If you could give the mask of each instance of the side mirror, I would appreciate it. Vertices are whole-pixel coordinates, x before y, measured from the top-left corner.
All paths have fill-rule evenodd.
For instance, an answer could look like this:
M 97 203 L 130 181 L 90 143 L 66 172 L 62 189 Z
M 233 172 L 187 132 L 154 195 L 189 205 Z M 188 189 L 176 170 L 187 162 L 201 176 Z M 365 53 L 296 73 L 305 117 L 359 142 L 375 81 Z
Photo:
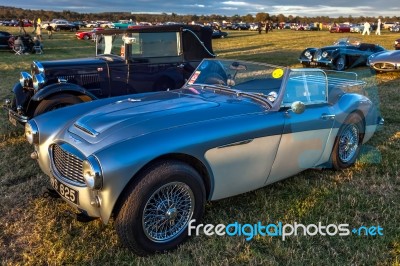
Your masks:
M 291 104 L 291 110 L 296 114 L 302 114 L 305 110 L 305 104 L 303 102 L 299 101 L 296 101 Z

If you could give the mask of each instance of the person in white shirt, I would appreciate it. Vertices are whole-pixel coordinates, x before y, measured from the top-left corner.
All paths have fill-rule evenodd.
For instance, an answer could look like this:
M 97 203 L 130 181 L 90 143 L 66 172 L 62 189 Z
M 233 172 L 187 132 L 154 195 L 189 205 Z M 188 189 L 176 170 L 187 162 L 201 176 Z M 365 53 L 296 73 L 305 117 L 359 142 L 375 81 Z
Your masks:
M 362 35 L 365 35 L 366 32 L 369 36 L 370 34 L 370 25 L 367 20 L 364 24 L 364 29 Z
M 375 34 L 377 35 L 381 35 L 381 19 L 378 19 L 377 28 Z

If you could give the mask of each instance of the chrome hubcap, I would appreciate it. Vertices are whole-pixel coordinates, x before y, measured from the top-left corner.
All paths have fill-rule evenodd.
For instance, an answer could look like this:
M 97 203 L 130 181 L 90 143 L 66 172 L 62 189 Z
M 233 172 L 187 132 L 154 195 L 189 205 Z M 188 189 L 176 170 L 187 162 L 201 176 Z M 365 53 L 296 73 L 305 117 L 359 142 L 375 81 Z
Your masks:
M 343 131 L 340 137 L 339 142 L 339 157 L 342 162 L 346 163 L 352 160 L 356 153 L 358 148 L 359 140 L 359 135 L 358 128 L 354 125 L 347 125 L 345 129 Z
M 181 182 L 172 182 L 162 186 L 154 192 L 148 200 L 144 208 L 142 220 L 142 223 L 145 234 L 149 239 L 155 242 L 161 242 L 161 243 L 170 241 L 179 236 L 186 227 L 193 214 L 195 202 L 193 193 L 189 186 Z

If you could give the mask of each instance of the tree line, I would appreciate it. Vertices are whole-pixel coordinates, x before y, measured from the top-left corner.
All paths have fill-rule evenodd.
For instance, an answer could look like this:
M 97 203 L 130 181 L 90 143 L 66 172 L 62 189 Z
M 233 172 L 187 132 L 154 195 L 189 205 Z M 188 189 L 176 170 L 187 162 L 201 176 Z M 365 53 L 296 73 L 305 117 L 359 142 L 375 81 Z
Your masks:
M 209 15 L 179 15 L 175 13 L 167 14 L 168 13 L 154 14 L 133 14 L 129 12 L 113 12 L 91 13 L 80 13 L 67 10 L 60 11 L 42 10 L 34 10 L 11 7 L 0 6 L 0 20 L 21 19 L 28 19 L 41 18 L 41 20 L 62 19 L 73 21 L 95 21 L 99 20 L 112 21 L 117 21 L 121 19 L 130 19 L 141 22 L 161 23 L 170 21 L 179 22 L 193 22 L 202 23 L 218 21 L 244 22 L 249 23 L 261 21 L 270 21 L 278 23 L 284 22 L 295 23 L 310 23 L 314 22 L 327 23 L 341 23 L 346 22 L 355 23 L 359 23 L 367 21 L 375 21 L 379 18 L 384 22 L 395 22 L 400 20 L 400 17 L 393 16 L 393 17 L 386 16 L 372 17 L 366 17 L 362 16 L 356 17 L 348 16 L 346 17 L 342 16 L 335 18 L 330 18 L 329 16 L 303 17 L 290 15 L 286 16 L 282 14 L 274 15 L 264 12 L 260 12 L 255 15 L 249 14 L 242 16 L 238 15 L 228 16 L 215 14 Z

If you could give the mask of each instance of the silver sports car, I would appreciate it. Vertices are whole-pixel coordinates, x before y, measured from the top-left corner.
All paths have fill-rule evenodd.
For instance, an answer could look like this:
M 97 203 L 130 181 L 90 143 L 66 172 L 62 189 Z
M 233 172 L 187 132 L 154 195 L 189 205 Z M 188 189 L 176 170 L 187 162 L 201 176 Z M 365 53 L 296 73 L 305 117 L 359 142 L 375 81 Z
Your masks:
M 367 65 L 372 69 L 378 72 L 389 72 L 400 71 L 400 50 L 389 50 L 391 51 L 386 51 L 370 55 L 367 61 Z
M 26 138 L 35 147 L 31 157 L 37 160 L 41 168 L 48 176 L 53 189 L 68 203 L 75 208 L 80 217 L 100 218 L 106 224 L 114 214 L 116 230 L 122 243 L 133 251 L 141 255 L 173 249 L 188 237 L 188 226 L 198 223 L 202 217 L 206 201 L 222 199 L 259 188 L 294 175 L 308 168 L 328 168 L 342 169 L 353 165 L 359 153 L 361 145 L 369 140 L 382 120 L 372 102 L 364 95 L 344 91 L 361 89 L 365 84 L 352 73 L 338 73 L 314 69 L 294 69 L 266 64 L 229 60 L 204 59 L 183 87 L 175 90 L 125 96 L 94 101 L 60 109 L 38 116 L 28 122 L 25 129 Z

